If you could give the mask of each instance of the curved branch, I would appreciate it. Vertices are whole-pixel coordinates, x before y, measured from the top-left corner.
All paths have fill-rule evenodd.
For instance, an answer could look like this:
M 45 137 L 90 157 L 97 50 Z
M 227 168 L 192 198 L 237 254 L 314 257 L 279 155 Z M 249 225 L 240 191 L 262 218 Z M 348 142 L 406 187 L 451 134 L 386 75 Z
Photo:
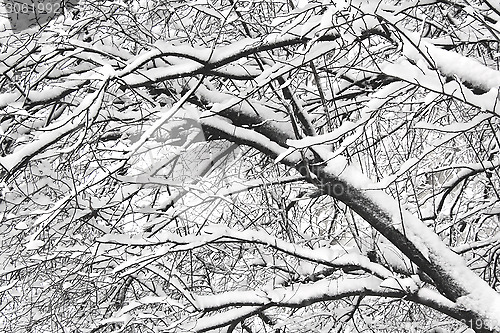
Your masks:
M 206 311 L 214 311 L 236 306 L 241 308 L 230 310 L 200 319 L 191 325 L 191 329 L 197 332 L 204 332 L 208 330 L 229 325 L 232 321 L 241 320 L 243 313 L 246 318 L 255 314 L 260 310 L 272 307 L 278 307 L 301 308 L 319 302 L 335 300 L 351 296 L 359 295 L 409 299 L 417 303 L 432 307 L 457 319 L 463 318 L 466 314 L 458 305 L 448 300 L 439 294 L 427 288 L 418 288 L 412 278 L 398 279 L 388 279 L 383 281 L 374 277 L 365 277 L 359 278 L 341 277 L 335 280 L 323 280 L 306 285 L 298 284 L 290 287 L 264 290 L 232 291 L 214 295 L 195 296 L 197 306 Z

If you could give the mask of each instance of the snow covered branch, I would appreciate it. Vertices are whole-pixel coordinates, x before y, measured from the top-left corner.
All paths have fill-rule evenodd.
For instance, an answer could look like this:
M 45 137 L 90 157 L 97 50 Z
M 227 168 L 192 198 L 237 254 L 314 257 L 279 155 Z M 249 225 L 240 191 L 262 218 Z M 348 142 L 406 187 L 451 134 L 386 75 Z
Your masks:
M 463 314 L 460 307 L 428 288 L 419 288 L 411 278 L 401 279 L 390 278 L 386 280 L 381 280 L 374 277 L 361 277 L 355 278 L 341 277 L 334 280 L 325 280 L 305 285 L 297 284 L 290 287 L 264 290 L 233 291 L 220 294 L 203 296 L 195 296 L 197 306 L 206 311 L 213 311 L 235 306 L 240 308 L 201 318 L 190 328 L 196 332 L 203 332 L 207 330 L 228 325 L 232 322 L 239 321 L 245 317 L 253 315 L 258 311 L 272 307 L 287 307 L 298 308 L 320 302 L 331 300 L 337 300 L 349 296 L 359 295 L 364 296 L 378 296 L 394 298 L 400 298 L 404 297 L 440 310 L 456 318 L 462 318 Z

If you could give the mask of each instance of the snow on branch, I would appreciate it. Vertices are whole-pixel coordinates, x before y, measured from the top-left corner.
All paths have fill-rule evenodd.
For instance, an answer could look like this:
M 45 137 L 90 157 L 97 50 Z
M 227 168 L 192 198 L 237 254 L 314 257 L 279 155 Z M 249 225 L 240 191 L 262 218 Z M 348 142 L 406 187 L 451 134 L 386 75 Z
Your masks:
M 395 26 L 402 38 L 402 53 L 405 57 L 430 68 L 437 69 L 446 76 L 453 77 L 457 77 L 463 82 L 467 82 L 478 88 L 488 91 L 500 88 L 500 72 L 481 63 L 477 60 L 460 54 L 456 52 L 443 49 L 434 45 L 431 38 L 423 38 L 420 33 L 409 31 L 405 26 L 404 20 L 401 20 L 404 16 L 405 5 L 395 7 L 391 5 L 383 5 L 376 9 L 376 13 Z
M 300 246 L 294 243 L 290 243 L 268 234 L 263 231 L 247 230 L 243 231 L 239 231 L 222 226 L 213 225 L 205 228 L 203 232 L 213 235 L 220 235 L 222 239 L 231 239 L 266 245 L 298 258 L 314 262 L 331 267 L 337 267 L 356 266 L 368 272 L 371 272 L 377 276 L 384 278 L 392 276 L 391 272 L 381 265 L 372 262 L 366 257 L 360 254 L 354 253 L 347 253 L 345 248 L 331 247 L 324 247 L 316 249 L 312 249 Z
M 405 59 L 401 59 L 396 63 L 387 63 L 381 66 L 383 73 L 390 76 L 399 78 L 407 82 L 427 89 L 431 91 L 449 96 L 469 104 L 482 110 L 499 113 L 500 107 L 497 98 L 498 92 L 493 88 L 486 93 L 481 95 L 476 95 L 468 88 L 459 82 L 455 81 L 444 83 L 442 77 L 435 71 L 428 68 L 420 61 L 416 66 Z M 445 131 L 450 131 L 452 128 L 445 128 Z
M 115 270 L 123 270 L 141 262 L 147 261 L 170 252 L 176 252 L 194 249 L 208 244 L 234 242 L 245 242 L 251 244 L 259 244 L 268 246 L 297 258 L 336 268 L 349 267 L 357 267 L 371 273 L 381 278 L 387 278 L 393 276 L 392 272 L 379 264 L 372 262 L 366 257 L 353 251 L 349 253 L 345 247 L 324 247 L 316 249 L 312 249 L 282 240 L 263 231 L 248 230 L 240 231 L 220 225 L 212 225 L 204 228 L 202 235 L 192 234 L 182 236 L 166 231 L 161 232 L 153 237 L 143 237 L 139 235 L 132 237 L 120 234 L 109 234 L 99 238 L 97 242 L 127 246 L 138 246 L 142 247 L 163 245 L 163 246 L 152 254 L 133 258 L 119 265 Z
M 245 98 L 237 97 L 231 94 L 223 93 L 210 89 L 203 84 L 197 89 L 196 93 L 203 101 L 212 104 L 211 113 L 220 115 L 230 119 L 236 125 L 242 125 L 254 128 L 254 130 L 267 136 L 281 145 L 285 145 L 286 140 L 295 137 L 292 127 L 289 122 L 289 120 L 284 113 L 280 113 L 269 105 L 265 105 L 259 101 L 256 101 L 249 98 Z
M 271 140 L 264 135 L 252 130 L 235 126 L 229 122 L 229 120 L 220 116 L 211 114 L 213 115 L 202 115 L 200 118 L 200 122 L 202 126 L 206 127 L 209 131 L 221 136 L 227 138 L 240 144 L 245 144 L 260 150 L 269 156 L 274 158 L 287 150 L 277 143 Z M 289 155 L 283 159 L 283 162 L 288 165 L 297 165 L 301 160 L 300 153 L 296 152 Z
M 463 244 L 452 248 L 453 251 L 460 254 L 469 251 L 486 247 L 488 247 L 496 245 L 500 243 L 500 232 L 495 235 L 485 240 Z
M 129 158 L 136 153 L 139 148 L 150 138 L 152 134 L 156 131 L 165 123 L 177 113 L 177 112 L 194 92 L 198 88 L 199 81 L 198 84 L 192 87 L 191 90 L 186 93 L 167 111 L 162 115 L 162 117 L 155 121 L 155 123 L 148 128 L 141 136 L 139 140 L 129 149 L 127 156 Z
M 204 332 L 231 325 L 231 324 L 243 321 L 243 320 L 252 316 L 264 310 L 267 307 L 256 306 L 252 307 L 245 307 L 232 309 L 212 316 L 205 316 L 195 321 L 186 323 L 182 325 L 182 329 L 191 332 Z
M 422 39 L 418 34 L 405 30 L 403 36 L 409 40 L 409 43 L 404 43 L 403 54 L 416 62 L 423 60 L 422 53 L 432 61 L 434 66 L 438 68 L 444 75 L 452 77 L 455 76 L 459 78 L 463 81 L 468 82 L 487 91 L 492 89 L 496 89 L 500 87 L 500 71 L 493 69 L 482 64 L 478 61 L 469 57 L 464 56 L 456 52 L 445 50 L 433 45 L 430 40 Z
M 456 138 L 464 131 L 472 129 L 479 123 L 485 119 L 489 119 L 493 115 L 485 114 L 480 114 L 472 119 L 470 122 L 464 123 L 448 125 L 448 126 L 452 126 L 456 125 L 456 131 L 451 131 L 435 141 L 433 145 L 426 148 L 416 157 L 410 158 L 400 166 L 398 171 L 385 177 L 380 181 L 376 183 L 376 186 L 372 189 L 382 189 L 387 188 L 390 184 L 410 170 L 415 167 L 429 155 L 440 147 Z M 495 162 L 488 161 L 484 161 L 480 163 L 473 163 L 465 165 L 455 166 L 458 168 L 462 168 L 467 169 L 461 171 L 452 179 L 451 179 L 441 186 L 451 191 L 460 181 L 468 177 L 483 171 L 496 168 L 500 165 L 500 161 L 496 160 Z M 449 166 L 444 169 L 455 168 L 454 166 Z M 441 170 L 433 170 L 433 172 L 438 172 Z
M 148 62 L 157 58 L 170 56 L 188 59 L 194 61 L 189 63 L 191 67 L 186 68 L 180 70 L 177 77 L 191 75 L 202 68 L 207 71 L 219 68 L 232 62 L 246 57 L 253 54 L 287 46 L 301 44 L 311 39 L 310 37 L 300 36 L 289 33 L 287 34 L 272 34 L 266 37 L 264 40 L 247 38 L 234 42 L 230 45 L 216 48 L 207 48 L 193 47 L 185 45 L 177 45 L 163 41 L 158 41 L 152 50 L 139 56 L 131 62 L 122 70 L 117 72 L 117 76 L 122 78 L 133 86 L 137 86 L 142 85 L 147 82 L 164 80 L 175 74 L 172 70 L 156 75 L 152 72 L 148 73 L 154 75 L 151 79 L 147 76 L 134 76 L 133 80 L 126 77 Z M 324 34 L 318 41 L 325 41 L 337 39 L 339 35 L 333 34 Z
M 370 100 L 361 111 L 361 116 L 355 121 L 345 121 L 339 126 L 332 131 L 321 135 L 307 137 L 303 139 L 297 140 L 290 139 L 286 143 L 291 146 L 298 149 L 333 142 L 344 136 L 348 133 L 362 126 L 365 126 L 368 121 L 373 117 L 374 113 L 388 101 L 392 98 L 395 93 L 404 88 L 407 84 L 400 82 L 394 82 L 379 90 L 372 95 Z
M 82 87 L 82 86 L 88 82 L 86 78 L 71 80 L 70 82 L 60 83 L 55 87 L 47 87 L 39 91 L 30 91 L 23 95 L 18 92 L 4 93 L 0 94 L 0 109 L 5 107 L 12 103 L 23 101 L 31 105 L 41 105 L 50 104 L 51 102 L 59 100 Z
M 496 309 L 500 308 L 500 295 L 492 294 L 492 290 L 486 282 L 469 269 L 463 259 L 444 244 L 436 233 L 427 227 L 422 221 L 398 204 L 397 200 L 380 190 L 371 191 L 363 191 L 358 188 L 360 183 L 364 182 L 369 189 L 373 182 L 352 166 L 345 168 L 339 173 L 337 167 L 333 165 L 329 168 L 325 168 L 317 177 L 325 181 L 324 188 L 328 193 L 344 202 L 373 226 L 411 260 L 434 281 L 439 291 L 452 300 L 470 295 L 471 299 L 464 303 L 470 306 L 469 310 L 484 314 L 484 318 L 494 318 Z M 474 299 L 489 300 L 481 304 L 474 303 Z M 343 189 L 342 194 L 334 189 L 339 187 Z M 397 226 L 404 229 L 398 231 Z
M 105 91 L 108 84 L 107 80 L 104 81 L 100 89 L 86 96 L 79 106 L 73 112 L 76 116 L 72 115 L 61 121 L 53 124 L 46 128 L 47 131 L 40 135 L 37 140 L 25 145 L 11 154 L 0 158 L 0 165 L 9 172 L 13 172 L 17 168 L 34 155 L 77 129 L 86 125 L 86 121 L 96 117 L 103 101 Z
M 358 295 L 362 293 L 379 292 L 384 293 L 385 287 L 381 287 L 382 280 L 372 276 L 359 278 L 345 277 L 341 277 L 333 280 L 325 279 L 309 284 L 294 284 L 293 286 L 273 289 L 269 290 L 233 291 L 215 295 L 199 296 L 195 296 L 198 307 L 205 310 L 211 311 L 231 306 L 269 306 L 300 307 L 320 301 L 333 300 L 349 296 Z M 401 296 L 407 291 L 395 284 L 387 287 L 387 294 L 394 292 Z M 405 282 L 399 284 L 403 287 L 409 280 L 408 288 L 416 290 L 418 288 L 410 278 L 406 278 Z
M 326 279 L 308 284 L 296 284 L 292 286 L 266 290 L 233 291 L 212 295 L 194 296 L 197 307 L 206 311 L 213 311 L 236 306 L 237 308 L 199 319 L 194 323 L 187 326 L 196 332 L 202 332 L 211 329 L 228 325 L 232 322 L 241 320 L 244 316 L 248 317 L 260 310 L 272 307 L 287 307 L 298 308 L 322 301 L 335 300 L 350 296 L 360 295 L 399 298 L 405 297 L 445 312 L 456 318 L 461 314 L 459 307 L 436 292 L 425 287 L 420 287 L 418 279 L 411 277 L 401 279 L 391 278 L 383 280 L 373 277 L 360 277 L 356 278 L 344 276 L 334 280 Z

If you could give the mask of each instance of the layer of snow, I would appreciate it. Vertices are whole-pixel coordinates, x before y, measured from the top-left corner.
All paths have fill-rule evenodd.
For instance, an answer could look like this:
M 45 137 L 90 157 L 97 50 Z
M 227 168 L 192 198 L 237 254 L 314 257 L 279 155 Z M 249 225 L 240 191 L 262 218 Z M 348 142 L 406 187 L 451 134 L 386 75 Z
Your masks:
M 394 82 L 381 89 L 372 95 L 370 96 L 370 100 L 361 111 L 361 117 L 354 122 L 349 121 L 345 121 L 331 132 L 320 135 L 305 138 L 298 140 L 287 140 L 287 144 L 292 147 L 299 149 L 336 141 L 341 137 L 354 130 L 365 125 L 373 117 L 374 113 L 390 99 L 391 99 L 393 94 L 404 88 L 407 85 L 403 82 Z
M 462 80 L 469 82 L 488 91 L 500 87 L 500 71 L 485 66 L 475 59 L 464 56 L 456 52 L 445 50 L 437 47 L 428 41 L 422 38 L 416 33 L 405 30 L 403 36 L 409 40 L 403 44 L 403 54 L 414 61 L 418 61 L 423 60 L 422 53 L 432 61 L 435 66 L 444 74 L 452 77 L 456 76 Z M 418 45 L 418 49 L 413 46 Z
M 294 243 L 290 243 L 275 237 L 264 232 L 251 230 L 239 231 L 220 225 L 212 225 L 204 228 L 205 232 L 213 236 L 217 236 L 227 239 L 235 239 L 261 243 L 275 248 L 281 251 L 292 255 L 298 258 L 314 262 L 328 266 L 337 266 L 341 267 L 348 266 L 358 266 L 367 271 L 372 272 L 376 275 L 385 278 L 393 275 L 392 273 L 381 265 L 372 262 L 366 257 L 357 253 L 346 253 L 345 249 L 332 247 L 324 247 L 317 249 L 312 249 L 298 245 Z
M 102 102 L 104 90 L 99 90 L 91 94 L 87 95 L 73 113 L 76 117 L 72 115 L 67 118 L 52 124 L 47 127 L 45 132 L 39 135 L 37 140 L 27 144 L 18 149 L 13 153 L 3 157 L 0 157 L 0 164 L 6 169 L 10 171 L 25 159 L 33 155 L 71 132 L 76 128 L 85 124 L 85 120 L 89 118 L 93 118 L 97 113 Z M 89 110 L 89 114 L 82 112 L 88 109 Z
M 405 59 L 401 58 L 398 63 L 388 63 L 382 66 L 382 71 L 389 76 L 397 77 L 403 80 L 428 89 L 435 92 L 446 94 L 464 102 L 472 104 L 480 109 L 500 113 L 500 106 L 497 99 L 498 91 L 493 89 L 486 93 L 481 95 L 474 94 L 471 90 L 455 81 L 444 83 L 442 77 L 440 77 L 436 71 L 430 70 L 420 61 L 418 66 L 412 64 Z

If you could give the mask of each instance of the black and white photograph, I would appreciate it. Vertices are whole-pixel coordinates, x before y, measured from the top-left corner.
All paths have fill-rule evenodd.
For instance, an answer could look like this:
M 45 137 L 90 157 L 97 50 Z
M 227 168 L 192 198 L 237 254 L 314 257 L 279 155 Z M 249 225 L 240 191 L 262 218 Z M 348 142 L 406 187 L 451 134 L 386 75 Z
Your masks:
M 500 0 L 0 0 L 0 333 L 500 333 Z

